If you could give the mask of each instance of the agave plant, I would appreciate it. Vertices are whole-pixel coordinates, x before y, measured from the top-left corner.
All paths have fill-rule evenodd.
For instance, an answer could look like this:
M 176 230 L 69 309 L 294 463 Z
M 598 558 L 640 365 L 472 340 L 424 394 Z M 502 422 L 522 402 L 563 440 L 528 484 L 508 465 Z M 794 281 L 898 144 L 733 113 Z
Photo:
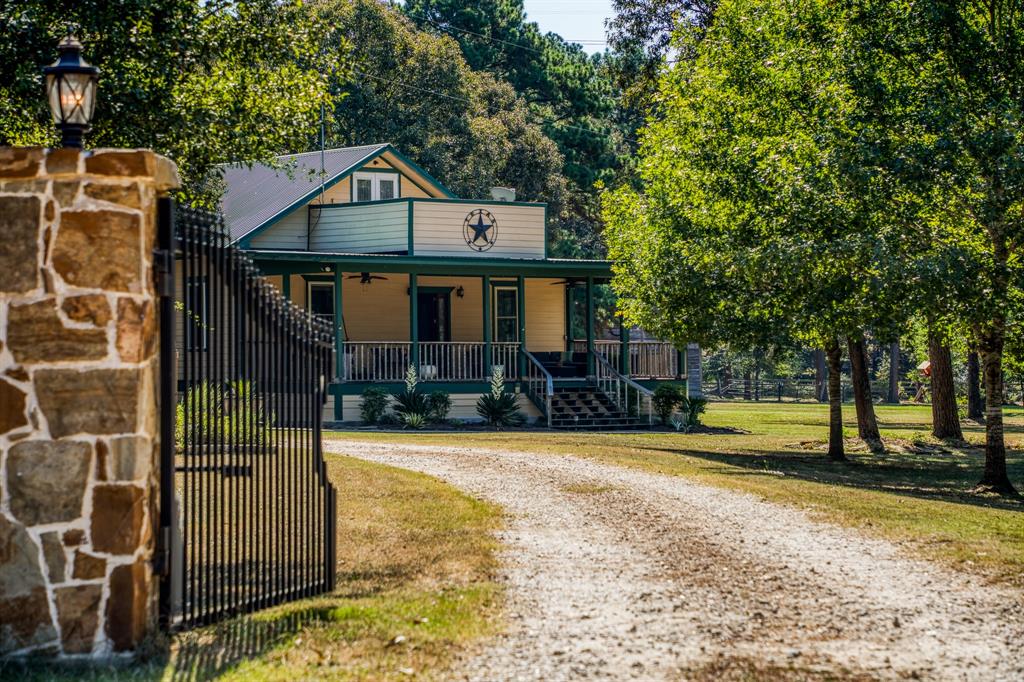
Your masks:
M 517 395 L 506 392 L 504 386 L 504 374 L 502 366 L 495 366 L 492 371 L 490 392 L 482 395 L 477 402 L 476 411 L 484 419 L 486 423 L 497 428 L 521 425 L 525 420 L 519 409 Z
M 408 413 L 401 418 L 405 428 L 418 430 L 423 428 L 426 424 L 426 419 L 423 415 L 415 413 Z
M 404 421 L 407 415 L 416 414 L 426 419 L 430 409 L 428 396 L 418 391 L 418 376 L 414 366 L 410 365 L 406 373 L 405 390 L 393 396 L 392 410 Z

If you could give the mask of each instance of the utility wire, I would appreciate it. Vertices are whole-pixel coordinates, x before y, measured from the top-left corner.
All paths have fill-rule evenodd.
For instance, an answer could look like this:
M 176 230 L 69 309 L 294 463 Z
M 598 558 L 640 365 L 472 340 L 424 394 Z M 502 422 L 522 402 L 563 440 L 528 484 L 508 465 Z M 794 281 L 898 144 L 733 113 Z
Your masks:
M 479 104 L 467 98 L 453 95 L 414 85 L 398 80 L 384 78 L 364 72 L 356 68 L 354 71 L 357 75 L 409 89 L 468 104 L 474 106 Z M 529 112 L 543 124 L 546 123 L 554 126 L 576 130 L 600 137 L 611 138 L 610 134 L 579 126 L 560 122 L 558 119 L 545 117 Z M 487 107 L 488 115 L 499 111 L 494 106 Z M 633 139 L 623 134 L 623 139 L 635 143 Z

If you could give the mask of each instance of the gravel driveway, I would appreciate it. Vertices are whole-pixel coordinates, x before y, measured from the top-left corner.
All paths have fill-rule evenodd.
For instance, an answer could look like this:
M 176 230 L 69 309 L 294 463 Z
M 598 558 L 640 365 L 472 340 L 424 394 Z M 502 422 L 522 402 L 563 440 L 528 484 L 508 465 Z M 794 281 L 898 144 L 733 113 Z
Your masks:
M 861 679 L 1024 680 L 1024 600 L 1019 592 L 984 585 L 984 581 L 908 557 L 894 544 L 809 519 L 804 513 L 744 494 L 692 483 L 686 479 L 609 466 L 574 457 L 452 447 L 385 444 L 329 440 L 327 450 L 434 475 L 470 493 L 503 506 L 510 518 L 503 533 L 502 578 L 508 588 L 508 631 L 460 663 L 453 677 L 467 680 L 684 679 Z

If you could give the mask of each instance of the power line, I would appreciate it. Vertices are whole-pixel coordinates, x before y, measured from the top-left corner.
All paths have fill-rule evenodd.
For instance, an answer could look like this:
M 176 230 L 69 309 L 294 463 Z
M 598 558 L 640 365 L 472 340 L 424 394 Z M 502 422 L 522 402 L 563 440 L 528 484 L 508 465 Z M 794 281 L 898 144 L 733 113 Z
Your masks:
M 425 93 L 475 106 L 479 104 L 467 98 L 453 95 L 407 83 L 400 80 L 383 78 L 357 69 L 353 71 L 358 75 L 372 79 Z M 580 126 L 564 123 L 557 119 L 541 116 L 533 112 L 529 112 L 541 122 L 564 128 L 576 130 L 600 137 L 611 139 L 612 135 Z M 494 113 L 498 109 L 488 105 L 487 110 L 489 114 Z M 636 143 L 635 140 L 623 134 L 623 140 Z
M 498 38 L 455 26 L 450 24 L 442 24 L 423 15 L 406 12 L 407 16 L 420 19 L 430 24 L 442 32 L 450 33 L 452 31 L 456 31 L 476 37 L 492 43 L 498 43 L 539 54 L 544 54 L 543 50 Z M 571 40 L 564 38 L 558 34 L 554 34 L 567 43 L 583 45 L 607 45 L 609 41 L 596 39 L 578 40 Z

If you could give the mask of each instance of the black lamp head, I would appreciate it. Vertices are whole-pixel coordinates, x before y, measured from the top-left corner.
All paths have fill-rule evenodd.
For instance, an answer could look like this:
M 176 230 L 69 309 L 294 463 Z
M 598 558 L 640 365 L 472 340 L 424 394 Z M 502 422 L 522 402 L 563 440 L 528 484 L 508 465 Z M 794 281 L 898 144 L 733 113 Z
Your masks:
M 58 60 L 43 69 L 46 80 L 47 96 L 54 122 L 61 131 L 63 147 L 79 148 L 83 147 L 83 134 L 89 131 L 95 107 L 99 69 L 85 62 L 81 56 L 82 46 L 75 37 L 69 35 L 58 47 Z

